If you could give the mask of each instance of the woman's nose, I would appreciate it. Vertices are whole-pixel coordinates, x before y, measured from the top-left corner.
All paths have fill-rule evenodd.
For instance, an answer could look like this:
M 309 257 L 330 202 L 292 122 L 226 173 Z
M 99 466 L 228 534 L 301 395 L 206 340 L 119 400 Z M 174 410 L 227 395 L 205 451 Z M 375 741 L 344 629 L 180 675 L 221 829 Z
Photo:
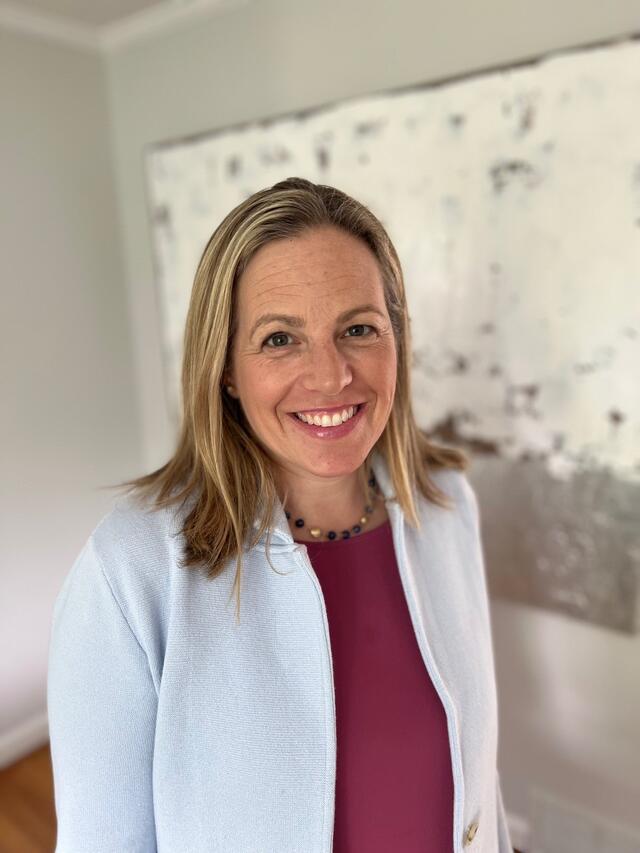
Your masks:
M 317 390 L 329 396 L 339 393 L 344 386 L 350 383 L 352 374 L 347 358 L 334 346 L 327 346 L 309 351 L 304 370 L 303 384 L 309 390 Z

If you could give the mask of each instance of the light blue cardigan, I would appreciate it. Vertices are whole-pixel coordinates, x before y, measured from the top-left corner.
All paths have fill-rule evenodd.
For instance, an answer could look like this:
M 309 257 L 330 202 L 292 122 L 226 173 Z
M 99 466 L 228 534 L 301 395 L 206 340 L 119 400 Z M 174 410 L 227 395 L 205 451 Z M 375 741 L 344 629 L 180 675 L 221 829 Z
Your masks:
M 51 631 L 47 693 L 58 830 L 57 853 L 331 853 L 334 815 L 336 732 L 331 650 L 323 594 L 304 547 L 294 542 L 281 503 L 274 521 L 270 554 L 277 573 L 267 564 L 264 539 L 243 558 L 240 622 L 235 619 L 234 558 L 219 577 L 210 582 L 197 570 L 180 568 L 180 518 L 175 510 L 143 511 L 123 497 L 94 530 L 63 583 L 55 603 Z M 432 478 L 456 502 L 456 510 L 445 510 L 418 497 L 421 531 L 411 528 L 395 500 L 386 462 L 376 450 L 371 462 L 387 504 L 398 566 L 416 638 L 428 672 L 446 710 L 455 794 L 452 846 L 455 853 L 506 853 L 511 850 L 496 764 L 498 727 L 492 642 L 476 496 L 464 474 L 451 470 L 435 472 Z

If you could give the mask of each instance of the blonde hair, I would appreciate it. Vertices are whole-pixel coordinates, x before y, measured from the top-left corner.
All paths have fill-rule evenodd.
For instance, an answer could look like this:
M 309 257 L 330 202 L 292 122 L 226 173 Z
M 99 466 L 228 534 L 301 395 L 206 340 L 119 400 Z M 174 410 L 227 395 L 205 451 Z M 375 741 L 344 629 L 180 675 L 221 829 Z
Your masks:
M 310 228 L 334 226 L 363 241 L 375 255 L 382 273 L 385 301 L 394 333 L 397 355 L 397 375 L 394 402 L 386 427 L 369 453 L 359 475 L 365 476 L 371 455 L 378 449 L 386 461 L 397 499 L 411 526 L 420 527 L 412 490 L 414 486 L 424 498 L 449 510 L 449 499 L 430 478 L 429 471 L 438 468 L 466 469 L 470 461 L 462 450 L 433 444 L 414 421 L 410 390 L 410 331 L 403 277 L 399 258 L 382 224 L 367 207 L 336 188 L 293 177 L 253 194 L 231 211 L 214 231 L 203 252 L 196 271 L 185 326 L 181 381 L 182 395 L 181 427 L 175 452 L 165 465 L 146 475 L 116 485 L 161 508 L 189 500 L 192 504 L 181 529 L 186 545 L 182 566 L 204 569 L 209 580 L 219 576 L 230 558 L 236 558 L 235 586 L 239 611 L 243 547 L 253 547 L 270 527 L 278 499 L 273 462 L 256 441 L 238 401 L 221 389 L 228 368 L 238 321 L 235 309 L 236 285 L 253 254 L 270 241 L 299 235 Z M 258 524 L 254 525 L 262 503 L 264 510 Z

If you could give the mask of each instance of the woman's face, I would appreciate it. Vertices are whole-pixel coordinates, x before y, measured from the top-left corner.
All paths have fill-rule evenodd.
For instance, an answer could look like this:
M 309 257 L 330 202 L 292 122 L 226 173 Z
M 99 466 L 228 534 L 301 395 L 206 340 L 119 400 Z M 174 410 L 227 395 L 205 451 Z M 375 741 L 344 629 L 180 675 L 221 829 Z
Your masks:
M 238 327 L 232 350 L 232 372 L 228 375 L 247 419 L 266 452 L 284 470 L 298 476 L 339 476 L 357 470 L 383 431 L 391 411 L 395 392 L 397 362 L 394 336 L 384 299 L 382 277 L 376 258 L 364 242 L 334 227 L 312 228 L 300 236 L 272 241 L 255 253 L 238 282 L 236 301 Z M 365 404 L 352 423 L 332 434 L 333 427 L 309 427 L 296 419 L 296 413 L 327 409 L 329 416 L 354 404 Z M 280 315 L 265 321 L 265 315 Z

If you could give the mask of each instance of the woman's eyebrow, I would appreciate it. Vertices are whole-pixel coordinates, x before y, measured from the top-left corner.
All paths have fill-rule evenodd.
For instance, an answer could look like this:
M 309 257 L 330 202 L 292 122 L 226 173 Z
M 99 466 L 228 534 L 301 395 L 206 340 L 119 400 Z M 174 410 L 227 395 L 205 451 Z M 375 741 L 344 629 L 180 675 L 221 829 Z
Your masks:
M 285 323 L 294 327 L 299 328 L 304 326 L 305 322 L 302 317 L 290 315 L 271 313 L 260 316 L 253 326 L 250 333 L 251 338 L 260 326 L 264 325 L 273 321 Z M 383 312 L 373 304 L 365 304 L 347 310 L 337 317 L 336 322 L 341 323 L 360 313 L 372 312 L 384 317 Z

